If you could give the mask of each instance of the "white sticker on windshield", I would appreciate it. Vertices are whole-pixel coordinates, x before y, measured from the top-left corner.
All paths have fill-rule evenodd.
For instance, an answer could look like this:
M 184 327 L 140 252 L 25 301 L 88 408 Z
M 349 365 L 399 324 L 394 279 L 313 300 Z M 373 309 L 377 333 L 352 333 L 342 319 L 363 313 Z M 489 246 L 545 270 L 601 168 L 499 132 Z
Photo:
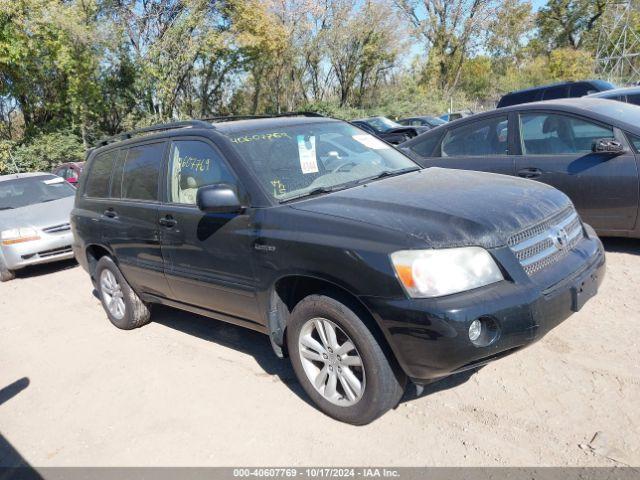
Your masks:
M 314 173 L 319 172 L 318 168 L 316 154 L 316 145 L 315 136 L 310 136 L 298 135 L 297 138 L 300 164 L 303 174 Z
M 43 183 L 47 185 L 62 183 L 66 182 L 65 181 L 63 178 L 59 177 L 55 178 L 46 180 L 43 180 Z
M 353 139 L 370 148 L 378 150 L 381 149 L 386 149 L 390 148 L 389 145 L 373 136 L 368 134 L 360 134 L 351 136 Z

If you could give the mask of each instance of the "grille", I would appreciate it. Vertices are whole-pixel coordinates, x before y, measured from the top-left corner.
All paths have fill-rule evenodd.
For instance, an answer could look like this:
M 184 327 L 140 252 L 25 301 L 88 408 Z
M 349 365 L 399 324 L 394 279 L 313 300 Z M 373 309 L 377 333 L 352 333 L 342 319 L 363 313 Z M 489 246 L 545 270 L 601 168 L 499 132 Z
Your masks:
M 41 258 L 45 258 L 53 256 L 71 252 L 72 250 L 71 246 L 68 246 L 64 247 L 38 252 L 38 256 Z
M 533 275 L 562 259 L 569 251 L 573 249 L 584 235 L 579 217 L 573 208 L 569 207 L 561 212 L 534 226 L 526 229 L 510 237 L 508 244 L 528 275 Z
M 71 228 L 69 223 L 64 223 L 62 224 L 56 225 L 49 227 L 43 228 L 42 231 L 46 233 L 58 233 L 62 232 L 69 231 Z

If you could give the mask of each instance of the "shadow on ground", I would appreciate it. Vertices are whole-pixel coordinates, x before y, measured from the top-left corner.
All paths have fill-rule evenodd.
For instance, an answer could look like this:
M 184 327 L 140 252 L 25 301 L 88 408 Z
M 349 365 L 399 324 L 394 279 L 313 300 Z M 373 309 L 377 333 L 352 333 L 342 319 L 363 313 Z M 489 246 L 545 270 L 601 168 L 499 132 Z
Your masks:
M 606 252 L 627 253 L 631 254 L 640 255 L 640 239 L 626 238 L 601 238 Z
M 154 305 L 152 315 L 152 321 L 165 326 L 182 332 L 241 352 L 252 356 L 263 370 L 270 375 L 275 375 L 297 395 L 306 402 L 312 404 L 297 381 L 295 374 L 288 359 L 279 359 L 275 354 L 270 344 L 268 336 L 248 329 L 187 312 L 159 305 Z
M 159 305 L 154 307 L 152 318 L 153 322 L 211 342 L 251 355 L 265 372 L 270 375 L 275 375 L 300 398 L 309 404 L 313 405 L 298 382 L 288 359 L 279 359 L 272 350 L 269 339 L 266 335 L 241 327 L 171 308 Z M 401 402 L 407 402 L 458 386 L 470 379 L 477 369 L 456 374 L 423 387 L 409 384 Z
M 30 465 L 0 431 L 0 480 L 17 479 L 41 479 L 41 476 Z M 23 377 L 6 386 L 0 390 L 0 405 L 1 405 L 18 395 L 29 386 L 30 382 L 27 377 Z
M 77 267 L 78 265 L 75 259 L 61 261 L 30 266 L 16 271 L 16 279 L 24 279 L 46 275 L 65 270 Z

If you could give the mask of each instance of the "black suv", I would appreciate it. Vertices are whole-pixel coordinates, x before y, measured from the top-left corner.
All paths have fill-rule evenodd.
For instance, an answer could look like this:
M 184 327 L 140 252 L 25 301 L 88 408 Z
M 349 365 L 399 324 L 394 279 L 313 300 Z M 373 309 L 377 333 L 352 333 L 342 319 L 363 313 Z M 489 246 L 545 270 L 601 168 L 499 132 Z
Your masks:
M 602 245 L 590 227 L 582 223 L 566 195 L 551 187 L 527 180 L 484 173 L 433 168 L 424 170 L 395 148 L 345 122 L 333 119 L 291 115 L 282 117 L 221 122 L 188 121 L 126 134 L 91 151 L 79 187 L 72 216 L 76 258 L 91 276 L 110 321 L 121 329 L 134 329 L 150 321 L 150 304 L 161 303 L 267 333 L 277 356 L 289 356 L 301 385 L 321 410 L 335 418 L 355 424 L 366 424 L 397 404 L 408 379 L 423 384 L 456 372 L 472 369 L 510 353 L 540 338 L 594 295 L 604 275 L 605 261 Z
M 504 95 L 497 104 L 497 108 L 545 100 L 568 98 L 575 98 L 616 88 L 611 83 L 601 80 L 584 80 L 586 81 L 565 82 L 535 87 L 527 89 L 511 92 Z

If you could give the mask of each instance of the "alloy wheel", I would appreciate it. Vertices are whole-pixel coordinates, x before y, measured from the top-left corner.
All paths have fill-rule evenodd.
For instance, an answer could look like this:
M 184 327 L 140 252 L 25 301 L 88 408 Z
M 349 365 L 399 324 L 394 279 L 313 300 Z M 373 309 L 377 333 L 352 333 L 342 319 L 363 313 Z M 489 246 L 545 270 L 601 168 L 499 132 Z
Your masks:
M 122 289 L 114 274 L 110 270 L 106 269 L 102 271 L 100 278 L 100 285 L 102 297 L 108 310 L 116 319 L 120 320 L 125 316 L 126 307 L 124 302 Z
M 363 396 L 365 389 L 365 372 L 362 359 L 353 342 L 343 329 L 328 319 L 320 318 L 313 318 L 305 323 L 301 329 L 298 341 L 298 345 L 302 366 L 309 380 L 314 387 L 325 399 L 334 404 L 345 407 L 355 405 Z

